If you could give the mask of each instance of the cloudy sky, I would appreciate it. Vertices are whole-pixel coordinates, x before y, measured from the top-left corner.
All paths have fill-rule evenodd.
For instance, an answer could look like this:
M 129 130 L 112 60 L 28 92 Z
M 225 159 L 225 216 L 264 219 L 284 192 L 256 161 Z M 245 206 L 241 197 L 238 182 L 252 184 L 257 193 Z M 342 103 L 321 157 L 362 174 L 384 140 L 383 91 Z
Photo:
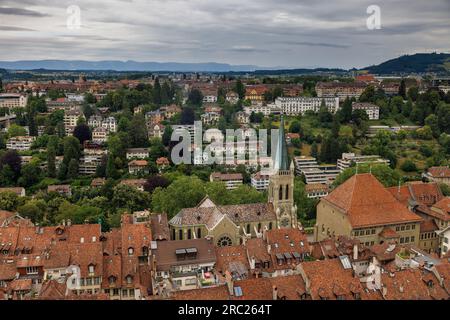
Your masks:
M 419 52 L 450 52 L 450 0 L 315 0 L 94 0 L 0 0 L 0 60 L 76 59 L 85 60 L 125 60 L 171 62 L 221 62 L 233 64 L 252 64 L 262 66 L 304 67 L 362 67 L 378 63 L 403 54 Z M 381 29 L 369 30 L 365 22 L 369 15 L 366 11 L 369 5 L 379 5 L 381 12 Z M 75 30 L 67 28 L 67 7 L 77 5 L 81 10 L 81 28 Z

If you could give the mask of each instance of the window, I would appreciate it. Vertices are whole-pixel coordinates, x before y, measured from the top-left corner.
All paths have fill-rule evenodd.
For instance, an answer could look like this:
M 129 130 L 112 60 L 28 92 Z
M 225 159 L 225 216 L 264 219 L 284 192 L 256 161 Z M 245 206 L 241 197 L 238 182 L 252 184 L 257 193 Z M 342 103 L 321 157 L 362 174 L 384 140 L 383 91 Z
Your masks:
M 86 285 L 88 286 L 92 286 L 92 278 L 87 278 L 86 281 Z
M 38 274 L 38 267 L 30 266 L 32 267 L 26 267 L 26 273 L 29 274 Z
M 401 231 L 404 231 L 405 230 L 405 226 L 401 226 Z
M 400 239 L 400 243 L 402 244 L 406 241 L 405 240 L 402 236 Z
M 357 229 L 354 233 L 355 236 L 359 236 L 359 232 Z
M 119 295 L 119 289 L 113 289 L 113 296 L 115 296 Z
M 269 224 L 269 230 L 272 230 L 273 225 L 271 221 Z
M 415 241 L 415 237 L 413 236 L 411 236 L 411 242 L 414 242 Z
M 202 234 L 201 229 L 202 228 L 198 228 L 197 231 L 197 238 L 200 239 Z
M 134 249 L 131 247 L 129 247 L 128 250 L 128 255 L 130 255 L 130 256 L 134 254 Z
M 406 230 L 410 230 L 410 225 L 407 225 L 406 228 Z
M 416 225 L 412 225 L 411 228 L 413 230 L 415 230 Z
M 179 240 L 183 240 L 183 230 L 180 229 L 179 232 Z
M 172 229 L 172 240 L 175 240 L 176 236 L 176 230 L 174 229 Z
M 366 230 L 365 234 L 368 235 L 370 234 L 370 229 Z
M 116 277 L 112 276 L 111 275 L 108 279 L 110 285 L 114 284 L 116 281 Z
M 217 243 L 217 246 L 221 247 L 232 246 L 232 241 L 228 236 L 224 236 L 220 238 Z
M 406 237 L 405 239 L 405 243 L 409 243 L 410 237 Z
M 247 224 L 246 229 L 246 233 L 249 234 L 250 234 L 250 224 Z
M 129 274 L 126 278 L 126 280 L 127 284 L 131 284 L 133 279 L 134 278 L 130 275 Z
M 130 297 L 133 297 L 134 295 L 134 289 L 130 289 L 129 292 Z
M 191 229 L 188 229 L 188 233 L 187 231 L 188 236 L 187 234 L 188 239 L 191 239 L 192 237 L 192 233 Z
M 99 285 L 100 283 L 100 277 L 95 277 L 94 279 L 94 283 L 95 285 Z
M 191 279 L 186 279 L 185 281 L 185 285 L 189 286 L 194 285 L 198 284 L 197 283 L 197 279 L 193 278 Z
M 398 225 L 396 228 L 396 231 L 400 231 L 400 227 Z
M 375 235 L 376 229 L 372 229 L 371 232 L 372 236 L 374 233 Z
M 262 227 L 260 222 L 259 224 L 258 222 L 258 232 L 262 231 L 261 230 L 261 226 Z
M 128 291 L 129 290 L 126 289 L 122 290 L 122 295 L 123 297 L 127 297 L 128 295 Z
M 279 192 L 279 200 L 282 200 L 283 196 L 283 191 L 281 186 L 280 185 Z
M 94 273 L 95 270 L 94 265 L 93 266 L 92 264 L 88 266 L 88 270 L 90 274 Z
M 285 199 L 289 199 L 289 185 L 286 185 L 285 195 Z

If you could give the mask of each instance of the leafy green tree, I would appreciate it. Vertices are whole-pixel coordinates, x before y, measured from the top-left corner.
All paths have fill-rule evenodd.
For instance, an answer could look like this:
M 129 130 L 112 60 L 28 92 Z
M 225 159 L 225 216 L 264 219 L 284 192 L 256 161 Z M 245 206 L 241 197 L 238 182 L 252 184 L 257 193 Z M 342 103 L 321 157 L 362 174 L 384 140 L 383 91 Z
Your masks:
M 129 134 L 131 142 L 132 147 L 147 147 L 149 143 L 148 138 L 147 126 L 146 125 L 144 116 L 139 114 L 136 114 L 133 118 L 130 125 L 131 125 L 132 130 L 129 131 Z
M 185 107 L 182 109 L 181 118 L 181 124 L 186 125 L 190 125 L 194 124 L 195 118 L 195 114 L 193 108 L 189 107 Z
M 235 92 L 238 94 L 239 98 L 239 99 L 243 100 L 245 96 L 246 90 L 244 85 L 240 79 L 239 78 L 236 82 L 235 87 Z
M 114 159 L 112 155 L 109 155 L 108 158 L 106 166 L 106 177 L 112 179 L 117 179 L 119 176 Z
M 17 210 L 21 217 L 32 219 L 30 220 L 34 223 L 42 223 L 44 220 L 46 212 L 47 204 L 44 200 L 40 199 L 33 199 L 18 207 Z
M 316 142 L 314 142 L 311 146 L 311 156 L 317 159 L 318 157 L 318 147 Z
M 0 195 L 0 208 L 1 210 L 12 211 L 16 211 L 19 206 L 22 205 L 25 200 L 24 198 L 19 197 L 16 193 L 12 192 L 1 192 Z
M 151 203 L 150 196 L 148 193 L 140 191 L 135 188 L 125 185 L 119 185 L 113 188 L 113 192 L 112 203 L 115 208 L 121 208 L 129 210 L 131 212 L 147 209 L 149 208 Z
M 18 181 L 19 185 L 26 188 L 32 186 L 40 181 L 42 177 L 42 173 L 40 167 L 35 164 L 31 163 L 23 166 L 21 170 L 21 175 Z
M 171 218 L 183 208 L 195 207 L 205 195 L 204 184 L 197 176 L 182 176 L 175 180 L 171 185 L 164 189 L 160 188 L 156 188 L 152 196 L 152 207 L 155 212 L 166 212 Z
M 397 186 L 401 180 L 401 175 L 398 171 L 393 169 L 386 165 L 380 164 L 372 164 L 374 165 L 367 164 L 363 164 L 356 167 L 352 167 L 345 169 L 342 173 L 338 175 L 334 183 L 333 182 L 333 187 L 337 187 L 351 177 L 356 174 L 356 169 L 358 170 L 358 174 L 371 172 L 385 187 L 390 187 Z
M 201 106 L 203 101 L 203 95 L 200 90 L 196 89 L 194 89 L 189 92 L 188 99 L 187 103 L 191 105 L 197 106 Z
M 0 156 L 0 170 L 4 168 L 7 165 L 13 174 L 13 179 L 15 180 L 19 177 L 21 169 L 21 159 L 17 151 L 15 150 L 8 150 L 1 155 Z
M 54 178 L 56 175 L 56 154 L 55 147 L 49 144 L 48 148 L 47 149 L 47 175 L 50 177 Z
M 72 179 L 73 179 L 77 178 L 78 174 L 79 163 L 77 159 L 74 158 L 70 160 L 67 171 L 67 178 Z
M 437 138 L 440 134 L 440 130 L 438 121 L 438 117 L 434 114 L 430 114 L 425 120 L 425 124 L 430 127 L 433 137 Z
M 25 128 L 16 124 L 11 124 L 11 125 L 8 129 L 8 133 L 9 137 L 26 136 L 27 133 L 26 132 Z
M 408 159 L 402 163 L 400 167 L 401 169 L 402 170 L 406 172 L 416 172 L 417 170 L 416 164 L 412 161 Z
M 402 79 L 399 87 L 399 93 L 398 91 L 399 96 L 400 96 L 404 99 L 406 100 L 407 99 L 406 90 L 406 84 L 404 79 Z
M 229 192 L 231 199 L 231 203 L 235 204 L 239 204 L 260 203 L 266 201 L 264 194 L 258 191 L 252 187 L 244 184 L 235 189 L 234 189 Z
M 84 123 L 80 123 L 82 124 L 78 124 L 74 129 L 73 136 L 77 138 L 82 146 L 84 142 L 87 141 L 91 140 L 92 136 L 89 126 Z

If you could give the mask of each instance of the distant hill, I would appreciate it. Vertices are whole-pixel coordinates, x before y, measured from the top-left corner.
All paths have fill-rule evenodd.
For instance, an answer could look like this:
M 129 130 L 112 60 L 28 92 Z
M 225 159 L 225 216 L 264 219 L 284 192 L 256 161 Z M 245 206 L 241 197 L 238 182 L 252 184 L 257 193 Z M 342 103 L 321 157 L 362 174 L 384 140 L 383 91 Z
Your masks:
M 52 70 L 92 70 L 97 71 L 101 70 L 128 71 L 157 71 L 180 72 L 226 72 L 231 71 L 240 72 L 247 71 L 251 72 L 260 68 L 252 65 L 234 65 L 210 62 L 211 63 L 185 63 L 169 62 L 165 63 L 153 62 L 121 61 L 114 60 L 108 61 L 94 61 L 72 60 L 42 60 L 38 61 L 26 60 L 21 61 L 0 61 L 0 68 L 15 70 L 35 70 L 39 69 Z
M 374 74 L 390 74 L 413 73 L 424 73 L 428 72 L 443 73 L 450 73 L 450 54 L 446 53 L 419 53 L 412 55 L 406 55 L 393 59 L 389 60 L 378 65 L 369 66 L 360 70 L 366 70 Z

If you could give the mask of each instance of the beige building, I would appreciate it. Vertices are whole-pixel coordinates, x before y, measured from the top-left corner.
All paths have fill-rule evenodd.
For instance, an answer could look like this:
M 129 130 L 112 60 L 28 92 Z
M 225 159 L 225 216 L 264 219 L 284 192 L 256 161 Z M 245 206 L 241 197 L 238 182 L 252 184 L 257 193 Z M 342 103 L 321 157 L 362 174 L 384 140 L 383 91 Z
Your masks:
M 439 183 L 443 183 L 450 186 L 450 169 L 447 165 L 447 167 L 430 167 L 426 173 L 424 173 L 424 177 L 431 181 Z
M 410 211 L 403 205 L 371 174 L 359 174 L 353 176 L 321 200 L 317 207 L 317 221 L 315 229 L 315 240 L 320 241 L 330 237 L 342 235 L 355 238 L 367 246 L 387 242 L 396 242 L 402 244 L 419 245 L 420 225 L 422 218 Z

